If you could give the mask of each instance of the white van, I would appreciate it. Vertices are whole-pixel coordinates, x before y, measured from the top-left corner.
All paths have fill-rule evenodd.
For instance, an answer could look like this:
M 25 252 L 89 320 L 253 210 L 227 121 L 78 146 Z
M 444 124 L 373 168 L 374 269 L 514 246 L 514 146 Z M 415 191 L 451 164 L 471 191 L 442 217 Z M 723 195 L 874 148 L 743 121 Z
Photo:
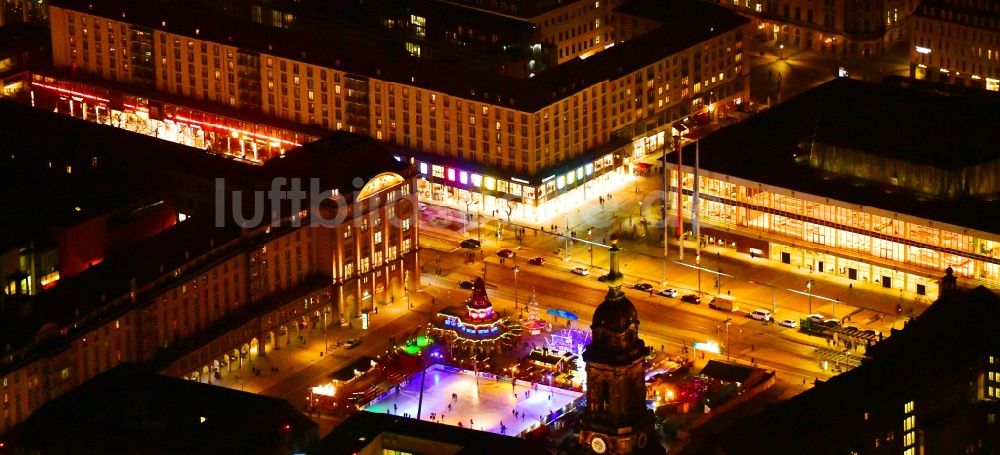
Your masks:
M 767 322 L 772 322 L 772 315 L 770 311 L 766 310 L 757 309 L 750 312 L 748 316 L 753 319 L 762 321 Z

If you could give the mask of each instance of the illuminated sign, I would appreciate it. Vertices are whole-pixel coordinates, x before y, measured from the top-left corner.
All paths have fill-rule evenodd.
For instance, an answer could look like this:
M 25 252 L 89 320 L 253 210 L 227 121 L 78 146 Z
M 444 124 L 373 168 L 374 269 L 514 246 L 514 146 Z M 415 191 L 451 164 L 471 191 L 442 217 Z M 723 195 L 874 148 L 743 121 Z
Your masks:
M 917 53 L 924 54 L 929 54 L 931 53 L 931 49 L 926 47 L 920 46 L 916 46 L 915 49 Z
M 485 177 L 484 181 L 485 185 L 485 188 L 489 190 L 494 190 L 495 186 L 495 179 L 491 177 Z
M 361 315 L 361 320 L 362 330 L 368 330 L 369 328 L 369 314 L 366 312 L 362 312 Z
M 530 183 L 526 180 L 521 179 L 516 177 L 511 177 L 511 180 L 517 182 L 525 184 L 526 184 Z
M 460 171 L 459 176 L 459 180 L 462 185 L 468 184 L 468 173 L 465 171 Z
M 543 179 L 542 180 L 541 182 L 544 183 L 554 178 L 555 176 L 556 175 L 551 175 Z
M 455 177 L 456 173 L 455 174 L 455 169 L 451 168 L 447 168 L 447 176 L 449 181 L 455 181 Z

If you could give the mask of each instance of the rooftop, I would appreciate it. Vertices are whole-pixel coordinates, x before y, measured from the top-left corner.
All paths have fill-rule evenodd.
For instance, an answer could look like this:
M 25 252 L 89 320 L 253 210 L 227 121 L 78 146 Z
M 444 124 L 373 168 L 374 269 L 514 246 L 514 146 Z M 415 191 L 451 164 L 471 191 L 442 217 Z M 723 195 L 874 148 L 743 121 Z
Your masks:
M 317 425 L 284 400 L 145 372 L 131 366 L 123 365 L 102 373 L 58 398 L 44 405 L 16 429 L 11 439 L 13 447 L 45 453 L 129 453 L 192 454 L 238 453 L 254 454 L 303 452 L 316 437 Z
M 602 81 L 618 78 L 667 56 L 747 24 L 747 19 L 722 7 L 698 0 L 665 0 L 660 10 L 665 18 L 663 25 L 644 35 L 616 45 L 585 60 L 576 59 L 527 79 L 510 77 L 480 70 L 473 65 L 446 65 L 431 59 L 413 57 L 402 47 L 385 45 L 381 39 L 340 34 L 330 29 L 278 29 L 231 19 L 220 20 L 220 13 L 193 0 L 166 0 L 137 6 L 127 0 L 55 0 L 52 5 L 116 20 L 121 20 L 158 30 L 237 46 L 244 49 L 281 56 L 380 79 L 414 85 L 460 97 L 510 107 L 527 112 L 533 112 Z M 200 14 L 189 14 L 197 9 Z
M 700 167 L 705 170 L 862 206 L 868 206 L 991 233 L 1000 233 L 1000 208 L 994 180 L 988 177 L 1000 166 L 995 146 L 1000 140 L 1000 130 L 994 127 L 1000 120 L 1000 96 L 964 96 L 960 91 L 944 93 L 901 83 L 876 83 L 840 78 L 821 85 L 740 123 L 725 127 L 700 140 Z M 689 144 L 684 156 L 686 165 L 694 165 L 694 144 Z
M 995 336 L 995 324 L 1000 318 L 1000 297 L 982 286 L 969 291 L 954 292 L 938 300 L 922 314 L 892 336 L 874 347 L 869 353 L 873 358 L 859 367 L 839 375 L 785 402 L 733 425 L 721 442 L 722 450 L 709 453 L 800 453 L 820 448 L 831 453 L 836 449 L 825 444 L 828 439 L 839 440 L 843 435 L 833 435 L 820 441 L 814 438 L 816 434 L 860 420 L 867 412 L 882 407 L 886 401 L 899 402 L 901 410 L 904 396 L 938 394 L 942 386 L 959 390 L 966 379 L 953 379 L 988 356 L 1000 352 L 1000 337 Z M 756 443 L 748 446 L 745 442 L 752 439 Z

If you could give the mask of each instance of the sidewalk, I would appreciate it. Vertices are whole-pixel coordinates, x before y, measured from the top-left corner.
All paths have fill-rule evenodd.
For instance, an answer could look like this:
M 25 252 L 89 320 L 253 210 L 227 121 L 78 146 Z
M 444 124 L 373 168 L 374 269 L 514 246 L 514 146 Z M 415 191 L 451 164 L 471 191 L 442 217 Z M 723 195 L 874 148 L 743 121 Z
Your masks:
M 351 319 L 350 325 L 334 326 L 324 329 L 303 329 L 296 333 L 294 329 L 290 331 L 290 336 L 278 336 L 278 348 L 268 347 L 265 356 L 250 355 L 243 363 L 242 368 L 232 362 L 227 366 L 221 368 L 221 379 L 204 377 L 201 382 L 259 394 L 281 383 L 296 373 L 317 363 L 332 354 L 345 350 L 339 343 L 350 339 L 359 338 L 365 344 L 388 343 L 388 339 L 369 339 L 366 335 L 382 328 L 407 313 L 406 301 L 401 301 L 390 304 L 378 305 L 378 313 L 370 313 L 369 330 L 361 330 L 361 318 Z M 419 290 L 410 295 L 412 304 L 416 307 L 429 306 L 433 296 L 429 293 Z M 259 374 L 253 374 L 252 369 L 260 370 Z M 293 402 L 292 404 L 298 407 L 303 403 Z

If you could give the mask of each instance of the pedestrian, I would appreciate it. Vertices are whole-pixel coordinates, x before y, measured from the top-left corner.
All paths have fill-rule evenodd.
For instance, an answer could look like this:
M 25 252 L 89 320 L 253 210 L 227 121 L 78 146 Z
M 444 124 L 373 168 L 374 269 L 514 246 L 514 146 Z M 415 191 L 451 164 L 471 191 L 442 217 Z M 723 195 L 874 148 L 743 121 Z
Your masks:
M 450 413 L 451 409 L 452 411 L 452 406 L 450 402 L 447 406 L 447 407 Z
M 751 351 L 754 352 L 755 352 L 755 344 L 751 344 Z

